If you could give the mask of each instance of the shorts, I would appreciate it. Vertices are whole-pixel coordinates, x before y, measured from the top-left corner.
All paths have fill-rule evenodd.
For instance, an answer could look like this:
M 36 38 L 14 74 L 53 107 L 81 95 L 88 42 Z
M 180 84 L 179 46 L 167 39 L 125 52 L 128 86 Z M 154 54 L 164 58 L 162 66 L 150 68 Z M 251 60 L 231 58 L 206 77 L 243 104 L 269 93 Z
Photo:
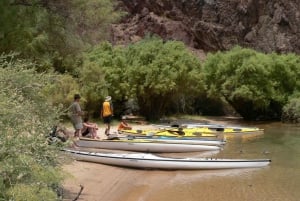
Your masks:
M 76 130 L 82 129 L 83 128 L 82 119 L 80 116 L 71 116 L 71 120 L 74 128 Z
M 103 121 L 106 125 L 107 124 L 111 123 L 112 119 L 112 118 L 111 114 L 110 116 L 103 117 Z
M 89 129 L 86 129 L 83 133 L 82 131 L 82 136 L 85 136 L 83 137 L 88 136 L 89 132 Z
M 83 124 L 80 122 L 75 123 L 77 122 L 73 122 L 73 126 L 75 130 L 79 130 L 83 128 Z

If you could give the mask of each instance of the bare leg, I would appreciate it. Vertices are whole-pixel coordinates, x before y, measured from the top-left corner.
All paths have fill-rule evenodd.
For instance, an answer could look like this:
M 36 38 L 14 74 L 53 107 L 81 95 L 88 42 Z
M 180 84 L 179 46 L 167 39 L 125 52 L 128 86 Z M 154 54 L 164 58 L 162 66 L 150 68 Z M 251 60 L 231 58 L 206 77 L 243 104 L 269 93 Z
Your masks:
M 97 139 L 98 138 L 97 133 L 97 131 L 94 127 L 91 132 L 92 134 L 92 138 Z
M 109 136 L 110 133 L 110 124 L 107 124 L 107 132 Z
M 106 126 L 105 131 L 105 135 L 109 135 L 109 131 L 110 127 L 109 124 L 105 124 Z
M 74 137 L 80 137 L 81 135 L 81 129 L 76 129 L 75 134 L 74 132 Z

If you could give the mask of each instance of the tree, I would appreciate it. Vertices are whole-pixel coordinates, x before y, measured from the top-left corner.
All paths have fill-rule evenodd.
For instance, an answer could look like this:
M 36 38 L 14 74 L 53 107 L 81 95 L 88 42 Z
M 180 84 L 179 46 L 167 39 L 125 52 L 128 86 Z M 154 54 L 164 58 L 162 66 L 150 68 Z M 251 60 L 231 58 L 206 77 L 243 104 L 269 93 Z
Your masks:
M 78 64 L 76 59 L 81 52 L 86 48 L 104 39 L 106 39 L 110 23 L 115 22 L 123 13 L 114 10 L 114 1 L 110 0 L 17 0 L 2 0 L 0 3 L 0 22 L 1 26 L 0 35 L 0 52 L 5 52 L 7 53 L 12 51 L 20 53 L 20 57 L 30 59 L 41 64 L 38 71 L 52 70 L 53 66 L 56 71 L 63 73 L 67 71 L 73 73 L 74 69 Z
M 112 95 L 116 101 L 122 102 L 131 98 L 137 101 L 140 109 L 140 113 L 150 119 L 156 119 L 165 114 L 170 107 L 177 103 L 181 105 L 182 112 L 201 91 L 203 87 L 200 61 L 186 49 L 183 43 L 175 41 L 164 41 L 155 37 L 148 37 L 143 40 L 127 47 L 113 47 L 108 43 L 100 45 L 99 48 L 95 48 L 88 53 L 89 57 L 88 61 L 84 61 L 83 70 L 93 68 L 98 69 L 98 75 L 103 74 L 106 83 L 101 85 L 103 90 L 108 94 Z
M 178 105 L 177 111 L 185 112 L 185 110 L 203 90 L 203 86 L 200 60 L 196 56 L 189 52 L 182 42 L 174 41 L 164 41 L 155 37 L 150 37 L 128 47 L 126 58 L 128 58 L 128 64 L 125 75 L 130 87 L 128 91 L 135 96 L 141 109 L 141 113 L 149 119 L 156 119 L 166 114 L 167 111 L 175 105 Z
M 295 90 L 299 90 L 299 84 L 296 80 L 296 77 L 299 76 L 299 57 L 292 54 L 287 55 L 267 54 L 260 53 L 250 49 L 244 49 L 236 46 L 235 48 L 227 52 L 222 53 L 210 54 L 207 59 L 204 66 L 207 88 L 210 95 L 215 96 L 224 97 L 227 102 L 242 116 L 246 119 L 268 118 L 269 119 L 279 119 L 282 112 L 282 108 L 286 103 L 289 97 Z
M 95 116 L 99 116 L 99 114 L 101 103 L 104 99 L 105 96 L 109 95 L 113 96 L 113 102 L 120 101 L 124 100 L 124 96 L 129 96 L 125 94 L 129 86 L 124 77 L 124 67 L 126 64 L 126 59 L 124 53 L 125 48 L 121 47 L 113 47 L 109 42 L 104 42 L 86 51 L 83 57 L 83 64 L 80 70 L 80 83 L 82 83 L 81 92 L 82 90 L 83 95 L 87 100 L 87 109 L 91 114 L 92 112 Z M 115 104 L 114 111 L 116 115 L 117 113 L 119 104 Z M 110 68 L 114 72 L 108 72 Z M 105 76 L 110 73 L 113 73 L 109 76 Z

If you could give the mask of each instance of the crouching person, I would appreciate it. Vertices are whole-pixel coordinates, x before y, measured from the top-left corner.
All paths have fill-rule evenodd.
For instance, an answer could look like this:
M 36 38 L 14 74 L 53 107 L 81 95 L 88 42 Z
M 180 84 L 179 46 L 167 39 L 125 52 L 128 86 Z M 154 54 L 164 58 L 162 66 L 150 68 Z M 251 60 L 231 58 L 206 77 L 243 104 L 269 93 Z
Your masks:
M 120 123 L 118 127 L 118 132 L 121 132 L 123 130 L 132 130 L 132 127 L 127 123 L 126 119 L 127 118 L 123 116 Z
M 92 139 L 99 139 L 98 134 L 97 136 L 98 125 L 95 123 L 90 122 L 88 117 L 85 117 L 83 123 L 83 128 L 81 134 L 82 132 L 82 136 L 94 138 Z

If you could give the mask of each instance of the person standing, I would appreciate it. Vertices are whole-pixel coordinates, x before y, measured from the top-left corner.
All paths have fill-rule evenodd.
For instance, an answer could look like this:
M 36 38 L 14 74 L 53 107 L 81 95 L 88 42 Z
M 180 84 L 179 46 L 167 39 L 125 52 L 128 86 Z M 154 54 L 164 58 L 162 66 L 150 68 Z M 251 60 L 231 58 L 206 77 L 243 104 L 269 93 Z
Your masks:
M 81 135 L 81 131 L 83 127 L 82 116 L 84 114 L 82 110 L 81 109 L 79 102 L 81 97 L 80 96 L 79 94 L 75 94 L 74 96 L 74 100 L 70 107 L 69 108 L 70 118 L 72 122 L 73 126 L 75 130 L 74 137 L 80 137 Z
M 101 114 L 101 116 L 106 127 L 105 130 L 105 134 L 107 137 L 110 133 L 110 125 L 112 120 L 113 112 L 113 106 L 111 102 L 111 96 L 107 96 L 105 99 L 105 100 L 102 105 Z

